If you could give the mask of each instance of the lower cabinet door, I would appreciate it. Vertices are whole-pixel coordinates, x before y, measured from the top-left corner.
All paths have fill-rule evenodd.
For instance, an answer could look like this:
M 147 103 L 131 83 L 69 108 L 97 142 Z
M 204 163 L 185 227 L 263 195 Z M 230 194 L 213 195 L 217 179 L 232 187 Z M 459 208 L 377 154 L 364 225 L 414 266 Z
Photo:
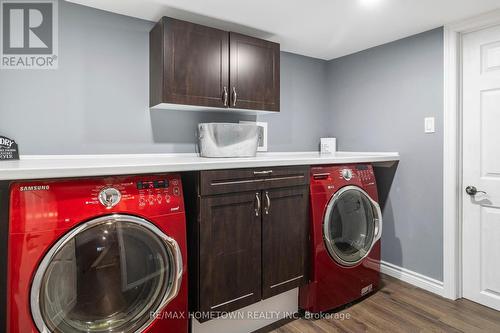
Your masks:
M 267 190 L 262 192 L 262 236 L 263 284 L 262 288 L 263 298 L 267 298 L 297 287 L 307 282 L 307 271 L 309 234 L 309 190 L 307 186 L 299 187 Z
M 199 310 L 205 312 L 233 311 L 261 300 L 261 205 L 262 201 L 261 192 L 244 192 L 212 197 L 201 197 L 199 235 L 200 239 L 199 282 Z

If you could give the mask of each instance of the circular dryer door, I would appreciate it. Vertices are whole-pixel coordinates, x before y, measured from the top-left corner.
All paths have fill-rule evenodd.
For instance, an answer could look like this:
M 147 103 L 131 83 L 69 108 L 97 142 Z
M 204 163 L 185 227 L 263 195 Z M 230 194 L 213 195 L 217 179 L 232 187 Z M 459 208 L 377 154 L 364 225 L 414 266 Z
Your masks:
M 332 258 L 340 264 L 347 266 L 352 266 L 357 264 L 368 255 L 376 241 L 380 239 L 381 234 L 382 222 L 381 211 L 378 203 L 371 199 L 369 195 L 359 187 L 353 186 L 347 186 L 342 188 L 333 196 L 328 204 L 325 215 L 323 225 L 323 234 L 327 250 Z
M 133 332 L 140 331 L 149 325 L 155 317 L 151 314 L 161 309 L 178 294 L 182 276 L 182 258 L 178 244 L 150 222 L 134 216 L 124 215 L 112 215 L 95 219 L 80 225 L 68 233 L 51 248 L 40 264 L 34 278 L 31 293 L 31 308 L 34 320 L 40 332 L 57 332 L 61 333 L 78 332 Z

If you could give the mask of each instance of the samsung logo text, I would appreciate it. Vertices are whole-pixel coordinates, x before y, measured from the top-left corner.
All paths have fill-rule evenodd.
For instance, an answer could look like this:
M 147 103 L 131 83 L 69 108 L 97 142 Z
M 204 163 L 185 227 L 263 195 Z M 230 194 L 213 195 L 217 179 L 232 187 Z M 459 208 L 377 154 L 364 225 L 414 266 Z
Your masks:
M 21 192 L 28 191 L 46 191 L 50 189 L 50 186 L 48 185 L 39 185 L 37 186 L 21 186 L 20 189 Z

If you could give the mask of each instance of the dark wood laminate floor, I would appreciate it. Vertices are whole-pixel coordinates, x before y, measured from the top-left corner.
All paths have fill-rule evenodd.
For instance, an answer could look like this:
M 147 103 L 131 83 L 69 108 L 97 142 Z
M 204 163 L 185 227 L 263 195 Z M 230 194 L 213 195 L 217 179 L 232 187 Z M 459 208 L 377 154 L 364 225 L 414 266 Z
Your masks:
M 350 319 L 327 319 L 311 320 L 299 319 L 272 331 L 272 333 L 353 332 L 485 332 L 500 332 L 500 312 L 480 305 L 471 301 L 463 299 L 455 301 L 448 300 L 388 276 L 383 276 L 383 287 L 379 291 L 367 298 L 353 305 L 338 312 L 339 315 L 350 316 Z

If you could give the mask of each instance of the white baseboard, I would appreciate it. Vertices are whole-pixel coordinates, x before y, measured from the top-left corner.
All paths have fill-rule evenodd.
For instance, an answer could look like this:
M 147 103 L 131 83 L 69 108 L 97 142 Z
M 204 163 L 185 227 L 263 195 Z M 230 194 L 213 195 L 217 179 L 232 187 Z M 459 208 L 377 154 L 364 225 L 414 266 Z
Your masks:
M 405 268 L 400 267 L 396 265 L 383 261 L 381 261 L 381 272 L 388 275 L 415 286 L 428 291 L 444 297 L 444 287 L 443 282 L 437 280 L 418 273 Z

